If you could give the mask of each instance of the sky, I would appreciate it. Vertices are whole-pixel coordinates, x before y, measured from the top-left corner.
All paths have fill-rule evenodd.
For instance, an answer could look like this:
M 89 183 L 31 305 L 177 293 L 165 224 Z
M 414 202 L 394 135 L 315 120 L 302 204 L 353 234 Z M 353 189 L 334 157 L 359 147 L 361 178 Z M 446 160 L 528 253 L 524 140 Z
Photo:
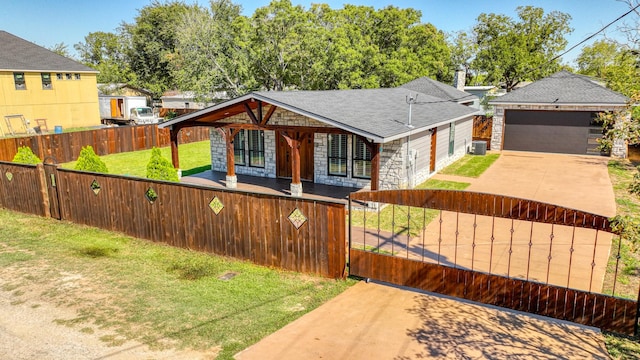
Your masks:
M 0 29 L 42 46 L 51 47 L 60 43 L 66 44 L 69 51 L 75 56 L 73 45 L 84 41 L 84 37 L 93 31 L 114 32 L 122 22 L 133 23 L 140 9 L 150 4 L 152 0 L 0 0 Z M 338 1 L 330 0 L 322 1 L 292 0 L 292 4 L 301 5 L 308 9 L 311 3 L 327 3 L 334 9 L 340 8 L 345 4 L 373 6 L 378 9 L 391 5 L 401 8 L 414 8 L 422 12 L 422 23 L 430 23 L 440 30 L 448 33 L 471 30 L 479 14 L 484 13 L 504 14 L 516 19 L 515 11 L 517 6 L 530 5 L 543 8 L 546 13 L 556 10 L 570 14 L 572 19 L 569 25 L 575 30 L 567 37 L 568 43 L 567 49 L 591 35 L 629 10 L 628 5 L 619 0 L 539 0 L 535 1 L 505 0 L 422 0 L 415 1 L 401 0 L 365 0 Z M 271 0 L 234 0 L 242 6 L 244 15 L 251 16 L 256 8 L 268 5 Z M 570 65 L 580 52 L 581 46 L 564 56 L 562 60 Z M 182 0 L 186 3 L 197 3 L 208 6 L 208 0 Z M 615 32 L 615 25 L 607 29 L 607 34 L 612 37 L 621 36 Z M 590 45 L 594 39 L 584 44 Z

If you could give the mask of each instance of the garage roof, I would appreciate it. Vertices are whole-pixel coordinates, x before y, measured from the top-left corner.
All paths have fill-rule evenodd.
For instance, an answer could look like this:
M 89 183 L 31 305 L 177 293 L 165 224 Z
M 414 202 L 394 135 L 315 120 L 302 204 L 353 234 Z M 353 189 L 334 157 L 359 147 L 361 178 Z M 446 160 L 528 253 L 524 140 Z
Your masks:
M 561 71 L 550 76 L 532 83 L 493 100 L 489 102 L 490 105 L 511 104 L 550 104 L 569 105 L 573 104 L 580 105 L 626 105 L 628 98 L 599 84 L 592 78 L 582 75 L 574 74 L 567 71 Z
M 416 93 L 403 88 L 386 88 L 384 89 L 334 90 L 316 91 L 265 91 L 255 92 L 182 116 L 161 124 L 160 127 L 167 127 L 181 122 L 205 117 L 214 112 L 225 112 L 228 108 L 244 102 L 261 101 L 294 112 L 347 131 L 370 138 L 379 143 L 391 141 L 421 129 L 425 130 L 435 126 L 470 117 L 479 111 L 476 109 L 424 94 L 419 94 L 417 101 L 412 107 L 412 128 L 407 127 L 409 105 L 405 98 Z

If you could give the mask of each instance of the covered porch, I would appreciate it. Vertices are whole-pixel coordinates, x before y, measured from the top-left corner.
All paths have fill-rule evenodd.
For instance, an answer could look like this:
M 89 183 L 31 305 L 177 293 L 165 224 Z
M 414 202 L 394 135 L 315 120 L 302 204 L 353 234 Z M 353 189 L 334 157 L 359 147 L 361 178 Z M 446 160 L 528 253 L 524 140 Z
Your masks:
M 303 193 L 312 195 L 338 194 L 330 197 L 336 199 L 346 199 L 348 193 L 359 188 L 317 184 L 314 169 L 314 138 L 318 135 L 340 134 L 357 137 L 366 147 L 370 155 L 370 174 L 365 183 L 372 190 L 378 190 L 380 182 L 380 151 L 383 140 L 373 135 L 335 124 L 314 114 L 299 109 L 256 93 L 252 93 L 215 106 L 182 116 L 159 125 L 170 129 L 172 160 L 174 167 L 179 168 L 178 143 L 178 133 L 183 129 L 193 127 L 208 126 L 220 137 L 224 150 L 224 158 L 216 160 L 212 159 L 212 164 L 224 164 L 227 173 L 216 170 L 183 180 L 183 182 L 195 182 L 235 189 L 284 194 L 301 197 Z M 245 132 L 256 130 L 262 132 L 269 131 L 275 134 L 276 147 L 270 156 L 264 156 L 268 150 L 262 144 L 260 161 L 263 177 L 238 173 L 236 166 L 246 166 L 245 149 L 240 150 L 242 160 L 238 163 L 238 143 L 242 144 L 246 141 Z M 274 116 L 278 109 L 303 116 L 306 121 L 283 119 L 281 112 Z M 274 173 L 266 174 L 270 170 L 270 164 L 275 164 Z M 254 159 L 249 148 L 249 164 Z
M 290 187 L 291 179 L 285 178 L 266 178 L 262 177 L 238 174 L 236 177 L 236 189 L 242 191 L 283 195 L 291 195 L 291 191 Z M 304 197 L 312 199 L 336 201 L 347 203 L 349 194 L 361 190 L 357 188 L 327 185 L 310 182 L 304 182 Z M 188 176 L 182 177 L 181 182 L 183 183 L 216 187 L 228 188 L 226 172 L 208 170 L 204 172 Z

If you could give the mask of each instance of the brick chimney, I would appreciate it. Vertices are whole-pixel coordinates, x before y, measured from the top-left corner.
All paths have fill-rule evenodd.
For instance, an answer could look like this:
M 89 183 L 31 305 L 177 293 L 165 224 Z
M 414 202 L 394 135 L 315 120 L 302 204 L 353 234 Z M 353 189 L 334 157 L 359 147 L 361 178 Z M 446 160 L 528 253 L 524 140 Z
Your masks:
M 453 86 L 459 90 L 464 91 L 465 84 L 466 80 L 466 72 L 464 68 L 461 67 L 456 70 L 454 78 L 454 82 Z

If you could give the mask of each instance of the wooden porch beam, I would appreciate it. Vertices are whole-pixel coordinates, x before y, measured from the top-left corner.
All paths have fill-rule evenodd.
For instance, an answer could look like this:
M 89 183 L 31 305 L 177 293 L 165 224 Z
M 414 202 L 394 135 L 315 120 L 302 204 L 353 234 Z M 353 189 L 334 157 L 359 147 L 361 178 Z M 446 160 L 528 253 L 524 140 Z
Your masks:
M 179 163 L 178 140 L 178 134 L 181 129 L 181 127 L 176 127 L 172 126 L 170 129 L 170 135 L 171 153 L 172 163 L 175 169 L 179 169 Z
M 295 132 L 290 135 L 285 131 L 281 132 L 281 134 L 285 139 L 287 143 L 292 149 L 291 155 L 292 178 L 291 187 L 291 191 L 293 196 L 300 196 L 302 193 L 302 188 L 300 172 L 300 149 L 301 141 L 308 135 Z
M 274 113 L 277 108 L 275 105 L 271 105 L 267 113 L 260 123 L 260 125 L 266 125 Z
M 370 187 L 372 191 L 379 190 L 380 174 L 380 144 L 373 143 L 371 149 L 371 156 L 372 154 L 371 163 L 371 182 Z
M 247 103 L 245 103 L 243 104 L 246 112 L 250 118 L 253 124 L 257 125 L 260 123 L 256 117 L 256 116 L 250 107 Z
M 370 188 L 372 191 L 379 190 L 379 184 L 380 162 L 380 144 L 376 143 L 365 138 L 360 136 L 357 136 L 360 138 L 371 153 L 371 175 Z
M 232 177 L 236 176 L 235 171 L 234 141 L 237 134 L 241 129 L 224 128 L 221 129 L 225 139 L 226 147 L 226 153 L 227 177 Z
M 248 124 L 250 123 L 243 124 L 221 123 L 208 125 L 211 127 L 218 128 L 224 127 L 225 128 L 231 128 L 253 130 L 267 130 L 291 132 L 316 133 L 339 134 L 353 134 L 348 131 L 342 129 L 331 127 L 308 127 L 298 126 L 276 125 L 266 125 Z

